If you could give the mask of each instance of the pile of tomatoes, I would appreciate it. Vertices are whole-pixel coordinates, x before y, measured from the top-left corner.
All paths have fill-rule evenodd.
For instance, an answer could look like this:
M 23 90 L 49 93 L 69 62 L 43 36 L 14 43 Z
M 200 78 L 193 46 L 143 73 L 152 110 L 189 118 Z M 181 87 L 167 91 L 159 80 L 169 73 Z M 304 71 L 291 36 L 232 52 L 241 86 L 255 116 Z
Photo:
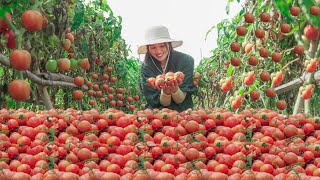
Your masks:
M 13 110 L 1 109 L 0 114 L 1 129 L 0 140 L 0 171 L 0 179 L 11 179 L 15 180 L 28 179 L 113 179 L 155 179 L 159 180 L 188 179 L 298 179 L 320 179 L 320 117 L 307 118 L 302 114 L 287 116 L 268 109 L 254 110 L 245 109 L 237 114 L 221 109 L 208 109 L 188 110 L 180 113 L 168 109 L 156 110 L 149 109 L 136 111 L 132 114 L 127 114 L 120 110 L 110 109 L 100 113 L 96 110 L 80 111 L 73 109 L 62 110 L 56 109 L 35 112 L 23 109 Z
M 167 72 L 165 75 L 161 74 L 155 77 L 152 77 L 148 78 L 147 83 L 148 86 L 155 89 L 158 89 L 166 87 L 174 86 L 175 84 L 179 86 L 183 83 L 184 77 L 184 76 L 183 72 L 179 71 L 177 72 Z

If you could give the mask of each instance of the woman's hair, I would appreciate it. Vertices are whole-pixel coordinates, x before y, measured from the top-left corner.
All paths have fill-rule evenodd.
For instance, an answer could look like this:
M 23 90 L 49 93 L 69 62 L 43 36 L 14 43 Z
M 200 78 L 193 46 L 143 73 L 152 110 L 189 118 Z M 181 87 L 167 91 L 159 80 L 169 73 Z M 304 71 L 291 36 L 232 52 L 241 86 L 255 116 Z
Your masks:
M 149 60 L 151 55 L 149 52 L 149 45 L 147 45 L 147 52 L 145 56 L 144 61 L 145 62 Z M 171 42 L 166 42 L 168 48 L 168 52 L 169 50 L 171 55 L 173 49 L 172 46 Z

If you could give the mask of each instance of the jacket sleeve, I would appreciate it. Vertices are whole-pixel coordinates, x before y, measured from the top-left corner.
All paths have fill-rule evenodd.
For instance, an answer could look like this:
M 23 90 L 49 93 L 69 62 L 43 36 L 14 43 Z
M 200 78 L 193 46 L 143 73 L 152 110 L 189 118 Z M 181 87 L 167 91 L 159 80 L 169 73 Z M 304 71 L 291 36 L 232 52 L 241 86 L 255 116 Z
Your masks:
M 154 89 L 148 86 L 147 83 L 148 78 L 153 77 L 153 73 L 152 72 L 148 67 L 147 65 L 143 64 L 141 68 L 141 79 L 140 86 L 145 97 L 147 102 L 148 106 L 151 106 L 153 108 L 159 108 L 160 106 L 160 90 Z
M 192 94 L 196 91 L 196 87 L 193 84 L 193 80 L 194 80 L 193 76 L 194 66 L 194 61 L 192 57 L 191 56 L 187 56 L 185 60 L 184 58 L 185 63 L 179 68 L 181 72 L 183 72 L 185 76 L 183 83 L 179 87 L 182 92 L 186 92 L 188 94 Z

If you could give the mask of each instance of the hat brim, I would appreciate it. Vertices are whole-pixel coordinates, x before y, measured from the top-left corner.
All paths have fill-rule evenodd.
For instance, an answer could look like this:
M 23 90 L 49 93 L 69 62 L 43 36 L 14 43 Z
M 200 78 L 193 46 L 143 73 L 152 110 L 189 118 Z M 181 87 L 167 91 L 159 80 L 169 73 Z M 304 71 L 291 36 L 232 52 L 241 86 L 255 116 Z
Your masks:
M 147 52 L 147 45 L 156 44 L 161 43 L 170 42 L 172 46 L 172 48 L 175 48 L 181 46 L 183 43 L 183 41 L 179 40 L 177 40 L 165 38 L 166 39 L 159 39 L 153 40 L 148 42 L 143 45 L 139 46 L 138 50 L 138 54 L 146 54 Z

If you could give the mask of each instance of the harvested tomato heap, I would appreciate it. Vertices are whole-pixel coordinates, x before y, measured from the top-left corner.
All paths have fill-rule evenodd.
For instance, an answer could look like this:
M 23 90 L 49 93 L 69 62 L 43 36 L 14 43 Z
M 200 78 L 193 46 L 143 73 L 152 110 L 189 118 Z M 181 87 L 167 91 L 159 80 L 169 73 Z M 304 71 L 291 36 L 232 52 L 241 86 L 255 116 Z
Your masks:
M 122 111 L 111 109 L 101 113 L 95 110 L 85 111 L 78 111 L 73 109 L 42 111 L 34 112 L 22 109 L 16 110 L 1 109 L 0 118 L 2 134 L 0 135 L 1 167 L 0 179 L 19 179 L 23 178 L 42 179 L 147 179 L 198 179 L 260 179 L 287 179 L 296 178 L 307 179 L 314 175 L 316 180 L 320 175 L 320 135 L 320 117 L 308 118 L 301 114 L 286 116 L 268 109 L 254 110 L 243 110 L 238 115 L 223 109 L 207 110 L 190 110 L 180 113 L 168 109 L 135 111 L 135 114 L 126 114 Z

